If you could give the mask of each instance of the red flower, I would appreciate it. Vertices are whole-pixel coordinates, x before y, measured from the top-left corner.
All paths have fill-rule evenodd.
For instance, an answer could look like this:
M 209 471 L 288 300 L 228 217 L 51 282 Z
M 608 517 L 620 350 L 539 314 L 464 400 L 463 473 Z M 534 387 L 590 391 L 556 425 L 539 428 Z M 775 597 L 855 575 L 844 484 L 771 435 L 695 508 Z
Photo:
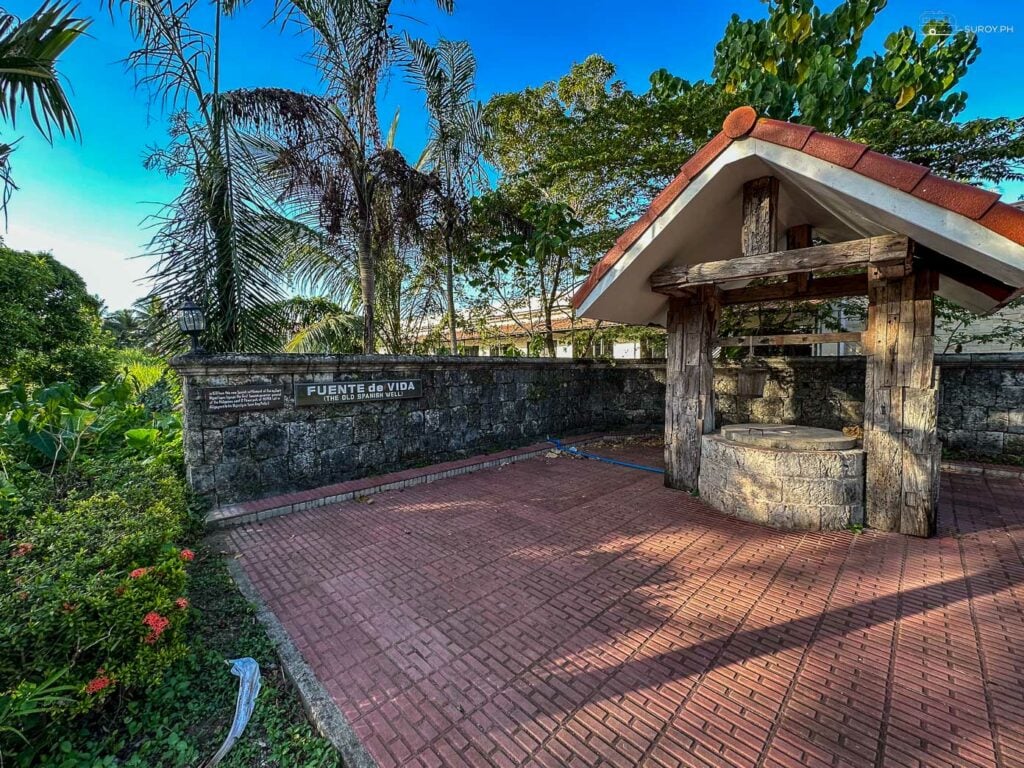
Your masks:
M 175 604 L 179 609 L 184 610 L 188 608 L 190 603 L 188 599 L 184 597 L 180 597 L 175 600 Z
M 89 681 L 85 689 L 85 693 L 92 695 L 97 693 L 108 687 L 112 684 L 112 680 L 104 674 L 102 668 L 96 677 Z
M 149 627 L 150 631 L 144 640 L 148 644 L 154 644 L 164 631 L 169 627 L 170 623 L 168 619 L 157 612 L 152 611 L 147 613 L 143 620 L 143 624 Z
M 32 543 L 27 542 L 19 544 L 12 553 L 12 556 L 17 557 L 24 556 L 28 554 L 32 551 L 34 547 Z
M 142 567 L 132 570 L 129 575 L 131 579 L 136 579 L 140 578 L 151 570 L 149 567 Z
M 181 550 L 180 555 L 181 559 L 185 561 L 190 562 L 194 560 L 195 554 L 192 550 L 186 548 Z

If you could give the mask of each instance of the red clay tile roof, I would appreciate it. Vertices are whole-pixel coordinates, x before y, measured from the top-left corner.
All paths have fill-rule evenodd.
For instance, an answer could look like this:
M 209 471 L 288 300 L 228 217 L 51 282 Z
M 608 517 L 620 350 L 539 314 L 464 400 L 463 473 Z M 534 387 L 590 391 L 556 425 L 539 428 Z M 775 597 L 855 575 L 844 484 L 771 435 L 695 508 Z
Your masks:
M 811 127 L 767 118 L 758 118 L 754 108 L 744 106 L 733 111 L 724 119 L 722 131 L 693 155 L 682 167 L 679 173 L 654 199 L 646 212 L 621 235 L 614 245 L 594 267 L 573 298 L 574 306 L 579 307 L 608 271 L 637 240 L 648 227 L 683 191 L 689 184 L 734 142 L 750 136 L 774 144 L 795 149 L 833 164 L 843 167 L 973 220 L 990 230 L 1024 246 L 1024 206 L 999 202 L 999 195 L 968 184 L 949 180 L 932 174 L 927 167 L 897 159 L 871 150 L 864 145 L 818 132 Z

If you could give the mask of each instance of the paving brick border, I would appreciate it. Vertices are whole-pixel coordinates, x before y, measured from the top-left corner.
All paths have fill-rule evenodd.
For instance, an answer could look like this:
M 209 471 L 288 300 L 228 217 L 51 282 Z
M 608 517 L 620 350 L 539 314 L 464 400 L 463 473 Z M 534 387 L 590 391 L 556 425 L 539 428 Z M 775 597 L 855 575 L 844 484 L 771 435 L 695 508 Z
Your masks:
M 329 740 L 341 755 L 345 768 L 377 768 L 377 764 L 362 744 L 351 725 L 304 659 L 285 628 L 264 601 L 239 562 L 227 556 L 226 562 L 229 573 L 241 593 L 256 608 L 256 615 L 274 646 L 287 677 L 296 688 L 309 718 L 320 735 Z
M 963 461 L 944 461 L 941 465 L 941 471 L 956 474 L 981 476 L 989 478 L 1008 479 L 1016 478 L 1024 480 L 1024 467 L 990 463 Z
M 259 521 L 286 514 L 334 504 L 387 491 L 400 489 L 530 459 L 554 449 L 552 442 L 546 441 L 519 448 L 470 457 L 463 459 L 330 485 L 306 491 L 287 494 L 213 508 L 205 520 L 209 529 L 216 530 Z M 608 439 L 635 437 L 637 433 L 609 434 L 602 432 L 573 437 L 560 441 L 563 446 L 577 446 Z

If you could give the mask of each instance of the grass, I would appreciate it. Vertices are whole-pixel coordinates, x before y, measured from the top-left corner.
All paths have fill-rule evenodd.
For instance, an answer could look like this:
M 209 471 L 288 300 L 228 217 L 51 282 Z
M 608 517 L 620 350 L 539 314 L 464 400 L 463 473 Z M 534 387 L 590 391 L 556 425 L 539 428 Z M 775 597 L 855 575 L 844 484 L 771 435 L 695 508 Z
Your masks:
M 341 756 L 311 728 L 295 692 L 277 665 L 276 653 L 250 606 L 235 588 L 219 553 L 202 548 L 192 566 L 189 598 L 194 612 L 189 657 L 172 667 L 160 683 L 120 703 L 103 717 L 77 722 L 75 731 L 66 731 L 41 765 L 65 768 L 109 766 L 174 768 L 199 765 L 216 751 L 228 731 L 233 715 L 238 679 L 230 674 L 226 660 L 249 655 L 260 663 L 263 684 L 253 716 L 243 735 L 221 765 L 225 768 L 342 768 Z

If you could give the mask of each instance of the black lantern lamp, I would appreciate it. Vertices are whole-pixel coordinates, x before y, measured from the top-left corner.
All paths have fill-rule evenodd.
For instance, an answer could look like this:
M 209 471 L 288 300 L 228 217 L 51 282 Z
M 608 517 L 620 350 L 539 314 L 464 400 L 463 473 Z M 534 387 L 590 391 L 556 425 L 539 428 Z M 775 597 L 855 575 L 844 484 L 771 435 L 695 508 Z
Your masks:
M 177 312 L 177 319 L 180 330 L 191 338 L 191 354 L 201 354 L 205 352 L 199 344 L 199 336 L 206 328 L 206 322 L 201 308 L 190 299 L 186 299 Z

